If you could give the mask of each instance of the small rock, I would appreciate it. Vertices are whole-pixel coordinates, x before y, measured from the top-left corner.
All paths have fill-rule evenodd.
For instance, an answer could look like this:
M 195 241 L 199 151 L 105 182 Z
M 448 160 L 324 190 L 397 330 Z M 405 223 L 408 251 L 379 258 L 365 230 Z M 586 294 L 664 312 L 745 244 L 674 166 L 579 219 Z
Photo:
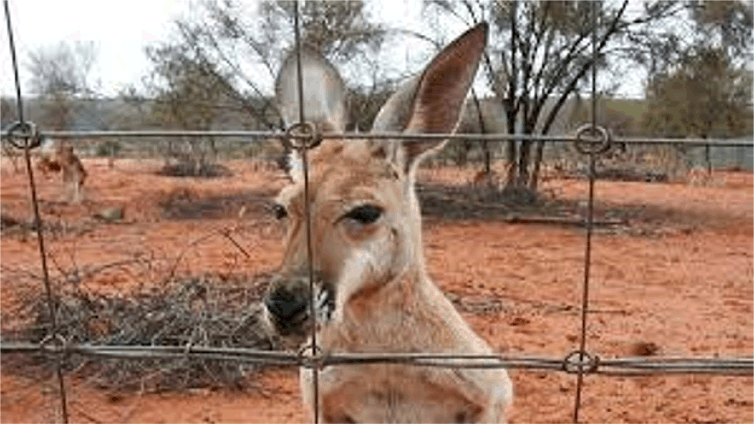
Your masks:
M 5 215 L 0 215 L 0 229 L 3 229 L 11 227 L 19 226 L 20 222 L 16 219 L 12 217 Z
M 108 208 L 102 210 L 92 215 L 96 218 L 104 220 L 110 222 L 117 222 L 122 221 L 124 215 L 124 211 L 122 207 L 114 207 Z
M 652 342 L 648 342 L 640 341 L 633 344 L 631 349 L 631 353 L 637 356 L 651 356 L 656 354 L 659 350 L 659 346 Z
M 117 403 L 122 401 L 123 400 L 123 396 L 121 394 L 115 393 L 111 393 L 107 398 L 108 402 L 113 403 Z
M 514 317 L 509 323 L 509 325 L 514 326 L 525 325 L 530 323 L 530 320 L 526 318 L 520 317 Z

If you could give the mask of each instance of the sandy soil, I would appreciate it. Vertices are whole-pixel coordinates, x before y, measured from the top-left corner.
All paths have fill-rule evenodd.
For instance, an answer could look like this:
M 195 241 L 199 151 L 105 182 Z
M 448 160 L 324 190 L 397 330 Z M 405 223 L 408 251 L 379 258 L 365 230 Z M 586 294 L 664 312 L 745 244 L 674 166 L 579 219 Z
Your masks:
M 598 230 L 594 235 L 587 348 L 604 358 L 634 356 L 642 346 L 657 345 L 656 355 L 751 356 L 753 347 L 752 286 L 752 174 L 719 172 L 708 185 L 597 182 L 596 189 L 598 217 L 620 217 L 628 225 L 614 230 Z M 234 176 L 210 180 L 161 177 L 153 173 L 160 163 L 120 161 L 110 170 L 104 161 L 88 160 L 87 201 L 78 206 L 61 203 L 58 178 L 39 178 L 41 208 L 46 220 L 59 228 L 48 240 L 54 271 L 91 268 L 140 255 L 176 264 L 180 272 L 255 273 L 273 270 L 281 259 L 279 232 L 262 213 L 264 201 L 284 184 L 280 174 L 241 162 L 228 163 Z M 572 226 L 517 224 L 491 219 L 467 219 L 430 216 L 425 219 L 424 244 L 431 276 L 457 304 L 472 327 L 501 352 L 562 357 L 578 346 L 580 289 L 583 279 L 584 229 Z M 110 392 L 68 377 L 69 405 L 73 422 L 299 422 L 308 419 L 301 406 L 296 369 L 270 368 L 256 375 L 256 388 L 245 393 L 226 389 L 162 393 Z M 754 422 L 752 377 L 660 375 L 645 377 L 587 376 L 585 382 L 581 414 L 583 422 Z M 576 377 L 559 372 L 511 371 L 517 398 L 508 416 L 511 422 L 564 422 L 572 419 Z M 12 372 L 3 367 L 1 408 L 3 422 L 48 422 L 59 418 L 54 383 Z M 5 232 L 2 237 L 2 308 L 16 307 L 19 281 L 5 277 L 24 269 L 38 274 L 39 260 L 34 236 Z M 3 164 L 0 196 L 3 214 L 23 219 L 30 217 L 26 177 Z M 114 269 L 98 273 L 85 283 L 105 290 L 128 291 L 157 275 L 133 275 Z M 583 208 L 587 186 L 585 181 L 552 179 L 543 188 L 554 197 Z M 461 170 L 423 171 L 421 179 L 434 182 L 469 181 L 474 172 Z M 90 217 L 107 207 L 124 207 L 125 222 L 110 225 Z M 248 258 L 226 238 L 215 234 L 221 229 L 233 229 Z

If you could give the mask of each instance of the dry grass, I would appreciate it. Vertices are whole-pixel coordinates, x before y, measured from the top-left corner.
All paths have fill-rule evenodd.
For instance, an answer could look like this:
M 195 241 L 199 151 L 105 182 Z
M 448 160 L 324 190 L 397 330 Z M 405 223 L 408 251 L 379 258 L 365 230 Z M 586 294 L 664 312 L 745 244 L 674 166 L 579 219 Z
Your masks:
M 56 295 L 57 316 L 62 335 L 71 343 L 85 343 L 94 345 L 181 346 L 271 349 L 277 345 L 268 328 L 260 321 L 261 306 L 259 301 L 265 286 L 266 275 L 230 280 L 216 276 L 205 275 L 178 279 L 162 284 L 155 284 L 137 293 L 121 294 L 101 294 L 70 284 Z M 157 391 L 204 387 L 226 387 L 243 388 L 248 386 L 248 375 L 258 366 L 234 362 L 192 358 L 123 360 L 119 359 L 93 360 L 74 355 L 65 359 L 65 367 L 98 386 L 110 389 L 135 389 L 145 391 Z M 27 303 L 21 310 L 26 312 L 12 317 L 4 316 L 4 327 L 12 321 L 20 324 L 10 331 L 4 329 L 4 341 L 19 340 L 35 343 L 40 342 L 51 330 L 46 298 L 37 291 L 24 297 Z M 37 372 L 50 362 L 39 356 L 22 358 L 4 355 L 3 359 L 8 371 L 31 373 Z

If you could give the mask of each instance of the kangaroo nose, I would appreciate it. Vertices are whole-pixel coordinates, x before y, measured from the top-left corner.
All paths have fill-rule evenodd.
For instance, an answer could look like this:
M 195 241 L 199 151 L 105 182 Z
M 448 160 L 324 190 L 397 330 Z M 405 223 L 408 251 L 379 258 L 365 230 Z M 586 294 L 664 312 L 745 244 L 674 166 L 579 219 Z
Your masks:
M 265 304 L 270 313 L 282 321 L 287 321 L 293 318 L 296 314 L 304 312 L 307 305 L 307 301 L 296 294 L 284 289 L 278 289 L 267 297 Z
M 273 322 L 277 328 L 282 334 L 288 334 L 292 332 L 304 331 L 302 327 L 308 316 L 309 294 L 308 285 L 296 278 L 276 277 L 270 282 L 270 287 L 264 301 L 265 306 L 269 312 Z

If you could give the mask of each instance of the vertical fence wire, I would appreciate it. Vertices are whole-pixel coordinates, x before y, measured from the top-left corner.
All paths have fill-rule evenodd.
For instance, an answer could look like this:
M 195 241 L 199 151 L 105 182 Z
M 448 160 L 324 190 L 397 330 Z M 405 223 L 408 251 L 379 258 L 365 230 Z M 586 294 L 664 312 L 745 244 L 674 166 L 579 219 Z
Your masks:
M 52 342 L 59 342 L 57 338 L 59 333 L 55 303 L 53 297 L 48 268 L 42 219 L 40 214 L 37 196 L 37 192 L 30 155 L 31 137 L 34 136 L 31 125 L 27 125 L 24 119 L 24 112 L 16 51 L 13 35 L 10 13 L 10 9 L 8 0 L 3 1 L 6 20 L 8 39 L 16 91 L 17 111 L 20 126 L 26 134 L 23 138 L 24 142 L 23 147 L 25 164 L 28 176 L 32 210 L 34 218 L 42 271 L 42 277 L 50 319 L 51 330 L 46 339 Z M 62 358 L 58 356 L 56 362 L 56 376 L 61 406 L 61 414 L 63 423 L 68 423 L 67 399 L 64 379 L 62 369 Z
M 586 349 L 587 323 L 591 262 L 591 251 L 593 227 L 595 171 L 596 154 L 593 150 L 589 152 L 588 191 L 584 261 L 584 278 L 582 288 L 579 352 L 579 365 L 577 369 L 577 378 L 573 414 L 573 422 L 578 423 L 583 388 L 584 372 L 583 366 Z M 596 88 L 597 66 L 597 1 L 591 1 L 592 51 L 591 78 L 591 121 L 592 135 L 596 135 L 597 129 L 597 118 L 596 111 L 597 103 Z
M 306 234 L 307 262 L 307 270 L 309 282 L 309 307 L 311 323 L 311 353 L 315 360 L 315 366 L 311 367 L 312 377 L 313 407 L 314 423 L 319 424 L 319 368 L 316 359 L 318 354 L 317 341 L 317 316 L 315 303 L 316 299 L 314 283 L 312 235 L 311 226 L 311 215 L 309 193 L 309 183 L 308 150 L 312 143 L 302 143 L 300 150 L 304 182 L 304 209 Z M 299 124 L 303 124 L 305 120 L 302 59 L 299 10 L 299 1 L 294 2 L 294 23 L 295 45 L 297 52 L 297 83 L 299 110 Z M 312 127 L 312 137 L 315 131 Z
M 23 132 L 20 137 L 24 140 L 23 150 L 28 176 L 43 276 L 43 281 L 50 318 L 50 332 L 41 344 L 58 344 L 61 349 L 66 348 L 64 339 L 60 336 L 55 303 L 49 276 L 43 231 L 30 155 L 31 140 L 35 135 L 31 125 L 25 123 L 23 105 L 16 53 L 13 36 L 8 0 L 3 0 L 15 82 L 19 122 Z M 580 330 L 579 350 L 572 353 L 579 358 L 574 368 L 577 378 L 573 414 L 573 422 L 578 424 L 582 398 L 584 375 L 595 370 L 589 370 L 585 361 L 596 360 L 586 350 L 587 324 L 591 262 L 592 238 L 594 222 L 594 188 L 596 176 L 596 155 L 600 153 L 595 149 L 586 152 L 589 161 L 588 176 L 588 201 L 587 206 L 584 259 L 584 274 L 581 297 Z M 312 371 L 313 413 L 313 421 L 318 424 L 320 407 L 319 400 L 319 368 L 323 363 L 317 343 L 317 322 L 312 231 L 311 224 L 308 149 L 312 147 L 312 143 L 301 141 L 297 146 L 302 163 L 304 190 L 304 209 L 306 238 L 308 283 L 310 292 L 309 307 L 311 326 L 311 344 L 306 348 L 311 350 L 312 360 L 302 363 Z M 591 2 L 592 45 L 591 82 L 591 136 L 597 136 L 597 95 L 596 86 L 598 53 L 597 38 L 598 2 Z M 298 113 L 299 123 L 304 129 L 306 120 L 304 105 L 301 27 L 299 12 L 300 0 L 293 2 L 295 46 L 297 53 L 297 84 L 299 108 Z M 56 355 L 56 375 L 63 423 L 67 423 L 69 419 L 67 408 L 65 383 L 62 368 L 62 355 Z M 314 136 L 315 128 L 309 127 L 311 132 L 310 136 Z M 570 365 L 566 361 L 562 367 Z

